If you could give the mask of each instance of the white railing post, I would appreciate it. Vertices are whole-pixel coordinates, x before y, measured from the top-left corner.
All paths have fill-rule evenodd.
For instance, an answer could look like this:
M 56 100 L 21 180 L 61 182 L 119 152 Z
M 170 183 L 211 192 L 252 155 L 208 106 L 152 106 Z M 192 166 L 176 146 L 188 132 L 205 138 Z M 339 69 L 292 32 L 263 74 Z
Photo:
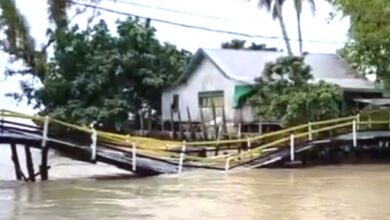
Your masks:
M 94 122 L 96 121 L 92 122 L 90 126 L 92 131 L 91 136 L 91 141 L 92 139 L 91 146 L 91 160 L 94 161 L 96 160 L 97 146 L 97 132 L 95 128 L 94 127 L 94 126 L 96 122 Z
M 357 114 L 356 118 L 357 122 L 356 121 L 357 125 L 356 123 L 356 129 L 357 131 L 360 130 L 360 114 Z
M 295 136 L 296 135 L 292 134 L 290 136 L 290 161 L 294 161 L 295 159 Z
M 135 172 L 136 170 L 136 145 L 134 142 L 131 144 L 132 148 L 132 171 Z M 126 135 L 126 142 L 129 147 L 130 145 L 130 135 Z
M 186 141 L 183 141 L 182 150 L 180 154 L 180 157 L 178 170 L 178 174 L 182 173 L 182 169 L 184 161 L 186 148 Z
M 249 137 L 247 137 L 247 149 L 250 150 L 251 148 L 251 138 Z
M 230 162 L 231 158 L 229 156 L 226 160 L 225 167 L 225 171 L 228 171 L 230 167 Z
M 312 122 L 308 122 L 308 133 L 309 133 L 308 137 L 309 141 L 312 141 L 313 140 L 312 129 Z
M 50 120 L 49 116 L 45 116 L 44 123 L 42 140 L 41 145 L 42 149 L 46 148 L 47 140 L 48 136 L 49 120 Z
M 137 160 L 136 155 L 136 144 L 134 143 L 132 143 L 132 171 L 135 172 L 136 170 L 136 158 Z
M 357 145 L 357 125 L 356 120 L 353 120 L 352 127 L 353 144 L 353 147 L 356 147 Z
M 371 112 L 369 112 L 368 117 L 368 127 L 371 128 L 372 128 L 372 123 Z

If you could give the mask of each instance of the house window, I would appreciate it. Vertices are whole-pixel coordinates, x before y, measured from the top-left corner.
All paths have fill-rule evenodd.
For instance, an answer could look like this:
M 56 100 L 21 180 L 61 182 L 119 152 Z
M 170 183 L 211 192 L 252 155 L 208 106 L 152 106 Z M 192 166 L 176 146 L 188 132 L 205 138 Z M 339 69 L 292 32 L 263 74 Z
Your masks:
M 224 105 L 224 95 L 223 91 L 208 91 L 206 92 L 199 92 L 198 96 L 199 100 L 199 106 L 203 108 L 212 108 L 214 102 L 216 108 L 217 107 L 223 107 Z
M 173 112 L 177 112 L 179 108 L 179 95 L 175 94 L 174 96 L 173 94 L 173 101 L 171 107 L 171 108 Z

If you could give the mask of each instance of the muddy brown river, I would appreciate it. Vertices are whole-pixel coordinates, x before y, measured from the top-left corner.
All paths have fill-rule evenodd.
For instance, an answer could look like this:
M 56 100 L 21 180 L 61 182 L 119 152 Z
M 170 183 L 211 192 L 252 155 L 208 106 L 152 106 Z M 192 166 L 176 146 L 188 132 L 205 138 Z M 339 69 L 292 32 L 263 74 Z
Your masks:
M 238 170 L 227 173 L 220 172 L 200 171 L 185 173 L 179 176 L 162 176 L 147 178 L 136 178 L 129 176 L 125 178 L 113 179 L 102 178 L 103 174 L 110 177 L 125 174 L 119 170 L 102 165 L 92 165 L 79 163 L 51 155 L 51 181 L 42 183 L 24 184 L 11 181 L 8 177 L 14 178 L 12 165 L 6 152 L 0 150 L 0 209 L 0 219 L 29 219 L 33 220 L 56 219 L 156 219 L 198 219 L 221 219 L 244 220 L 248 219 L 271 220 L 359 220 L 368 219 L 379 220 L 390 219 L 390 165 L 366 165 L 330 166 L 296 170 L 282 169 Z

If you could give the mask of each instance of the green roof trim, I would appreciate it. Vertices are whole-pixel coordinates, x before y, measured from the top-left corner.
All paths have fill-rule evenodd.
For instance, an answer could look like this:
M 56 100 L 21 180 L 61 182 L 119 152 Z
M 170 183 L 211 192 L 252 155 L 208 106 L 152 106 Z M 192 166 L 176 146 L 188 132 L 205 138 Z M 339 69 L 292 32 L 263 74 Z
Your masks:
M 235 86 L 234 97 L 234 108 L 239 108 L 243 106 L 249 97 L 253 95 L 255 91 L 255 87 L 252 85 L 237 85 Z

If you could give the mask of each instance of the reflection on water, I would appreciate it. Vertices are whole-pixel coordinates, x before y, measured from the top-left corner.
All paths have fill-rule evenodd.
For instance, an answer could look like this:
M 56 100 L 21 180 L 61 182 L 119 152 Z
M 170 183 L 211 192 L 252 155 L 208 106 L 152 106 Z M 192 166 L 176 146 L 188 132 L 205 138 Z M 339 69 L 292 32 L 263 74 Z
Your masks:
M 0 183 L 0 219 L 158 219 L 260 219 L 264 220 L 277 219 L 313 219 L 317 220 L 328 219 L 334 220 L 343 219 L 390 219 L 390 210 L 387 206 L 390 202 L 390 165 L 376 166 L 353 166 L 327 167 L 297 170 L 256 170 L 227 173 L 203 171 L 182 174 L 179 178 L 175 176 L 163 176 L 148 178 L 134 178 L 118 180 L 69 179 L 30 184 L 18 184 L 7 182 Z

